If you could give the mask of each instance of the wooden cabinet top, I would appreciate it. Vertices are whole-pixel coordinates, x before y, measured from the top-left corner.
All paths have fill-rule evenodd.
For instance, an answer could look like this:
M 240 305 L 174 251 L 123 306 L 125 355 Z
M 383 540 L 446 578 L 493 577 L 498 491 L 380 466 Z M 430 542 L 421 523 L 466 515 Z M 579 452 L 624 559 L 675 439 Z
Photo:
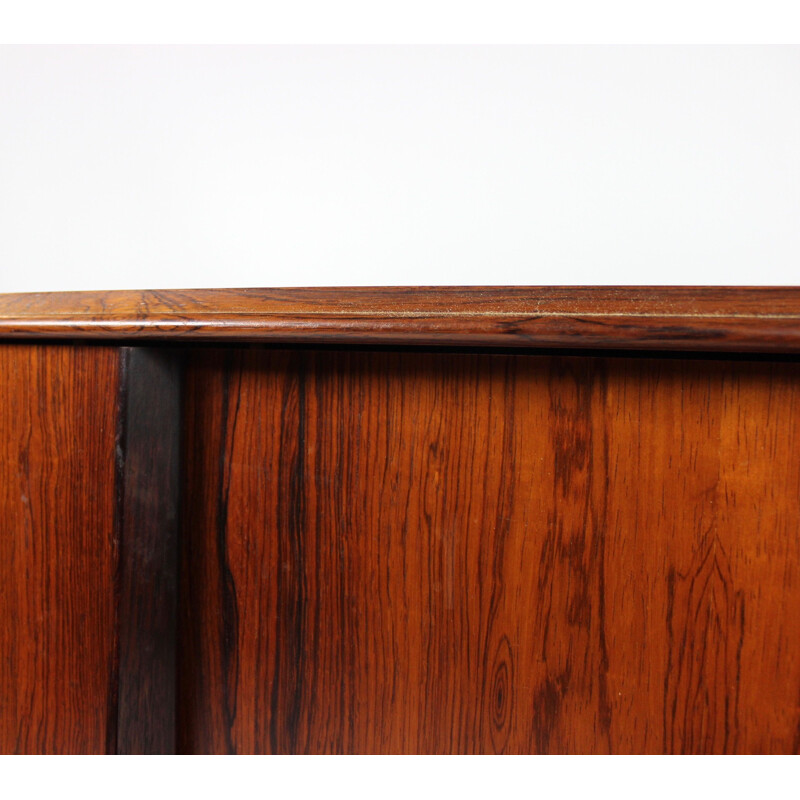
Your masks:
M 38 293 L 0 295 L 0 338 L 85 338 L 119 340 L 156 340 L 175 339 L 217 341 L 414 345 L 752 352 L 800 352 L 800 287 L 425 287 L 234 289 Z

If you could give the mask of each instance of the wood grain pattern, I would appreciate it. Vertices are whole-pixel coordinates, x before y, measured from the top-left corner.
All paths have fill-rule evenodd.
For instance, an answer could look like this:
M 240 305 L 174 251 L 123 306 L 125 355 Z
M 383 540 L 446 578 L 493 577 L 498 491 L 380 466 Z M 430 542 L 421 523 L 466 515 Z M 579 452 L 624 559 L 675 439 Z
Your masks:
M 181 357 L 171 350 L 136 347 L 121 349 L 119 436 L 117 455 L 118 483 L 118 529 L 120 542 L 119 641 L 117 752 L 121 754 L 167 754 L 175 752 L 177 556 L 178 516 L 180 478 L 179 467 L 181 420 Z
M 491 346 L 511 347 L 800 352 L 800 288 L 756 287 L 450 287 L 406 288 L 263 289 L 52 293 L 0 295 L 0 338 L 63 337 L 73 338 L 213 340 Z
M 797 752 L 800 744 L 800 370 L 798 363 L 420 353 L 249 350 L 192 351 L 187 375 L 184 514 L 179 667 L 179 749 L 184 752 L 675 753 Z
M 114 533 L 114 453 L 118 356 L 115 348 L 6 345 L 0 348 L 0 649 L 0 753 L 101 753 L 114 746 L 116 722 L 114 580 L 116 560 Z

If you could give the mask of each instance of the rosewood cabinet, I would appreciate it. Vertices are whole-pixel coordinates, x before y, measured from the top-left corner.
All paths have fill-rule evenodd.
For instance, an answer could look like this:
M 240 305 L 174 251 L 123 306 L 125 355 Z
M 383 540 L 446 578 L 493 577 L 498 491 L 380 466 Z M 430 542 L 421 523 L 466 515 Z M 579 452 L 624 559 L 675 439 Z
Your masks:
M 549 288 L 254 290 L 6 295 L 0 307 L 0 751 L 28 753 L 795 753 L 800 745 L 800 290 L 787 288 Z

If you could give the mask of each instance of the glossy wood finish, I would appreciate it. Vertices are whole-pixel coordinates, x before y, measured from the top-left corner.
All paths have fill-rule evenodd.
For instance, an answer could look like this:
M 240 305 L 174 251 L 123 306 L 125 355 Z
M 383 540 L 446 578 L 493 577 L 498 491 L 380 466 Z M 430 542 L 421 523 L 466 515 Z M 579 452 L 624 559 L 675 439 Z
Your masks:
M 118 352 L 111 347 L 2 345 L 0 355 L 0 753 L 100 753 L 113 750 L 116 730 L 115 633 L 116 615 L 114 581 L 116 567 L 114 465 Z
M 455 288 L 447 289 L 251 290 L 0 296 L 0 752 L 396 752 L 789 753 L 800 749 L 800 358 L 800 289 Z M 608 349 L 702 350 L 692 357 L 608 353 Z
M 800 364 L 735 361 L 412 353 L 192 349 L 186 383 L 185 476 L 179 655 L 179 748 L 186 752 L 602 752 L 649 753 L 797 752 L 800 742 Z
M 439 287 L 431 288 L 266 289 L 27 294 L 0 296 L 0 338 L 60 337 L 82 338 L 217 340 L 521 347 L 790 352 L 800 352 L 800 288 L 742 287 Z
M 181 367 L 180 356 L 169 349 L 122 348 L 117 458 L 118 524 L 120 551 L 118 712 L 117 717 L 117 752 L 123 754 L 163 754 L 175 751 L 177 555 L 178 513 L 180 487 Z

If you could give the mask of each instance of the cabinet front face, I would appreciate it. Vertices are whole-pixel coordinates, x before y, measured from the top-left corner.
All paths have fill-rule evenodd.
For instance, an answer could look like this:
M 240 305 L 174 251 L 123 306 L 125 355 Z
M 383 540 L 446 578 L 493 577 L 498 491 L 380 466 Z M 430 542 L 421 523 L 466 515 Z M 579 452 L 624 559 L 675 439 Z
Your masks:
M 0 753 L 793 753 L 800 745 L 800 289 L 514 288 L 263 290 L 0 296 Z M 666 347 L 696 350 L 678 357 Z
M 184 394 L 183 513 L 178 659 L 178 746 L 184 752 L 534 752 L 793 752 L 800 740 L 800 364 L 733 360 L 359 351 L 195 349 L 188 354 Z
M 113 347 L 0 345 L 0 753 L 101 753 L 114 748 L 116 717 L 116 641 L 115 442 L 119 351 Z

